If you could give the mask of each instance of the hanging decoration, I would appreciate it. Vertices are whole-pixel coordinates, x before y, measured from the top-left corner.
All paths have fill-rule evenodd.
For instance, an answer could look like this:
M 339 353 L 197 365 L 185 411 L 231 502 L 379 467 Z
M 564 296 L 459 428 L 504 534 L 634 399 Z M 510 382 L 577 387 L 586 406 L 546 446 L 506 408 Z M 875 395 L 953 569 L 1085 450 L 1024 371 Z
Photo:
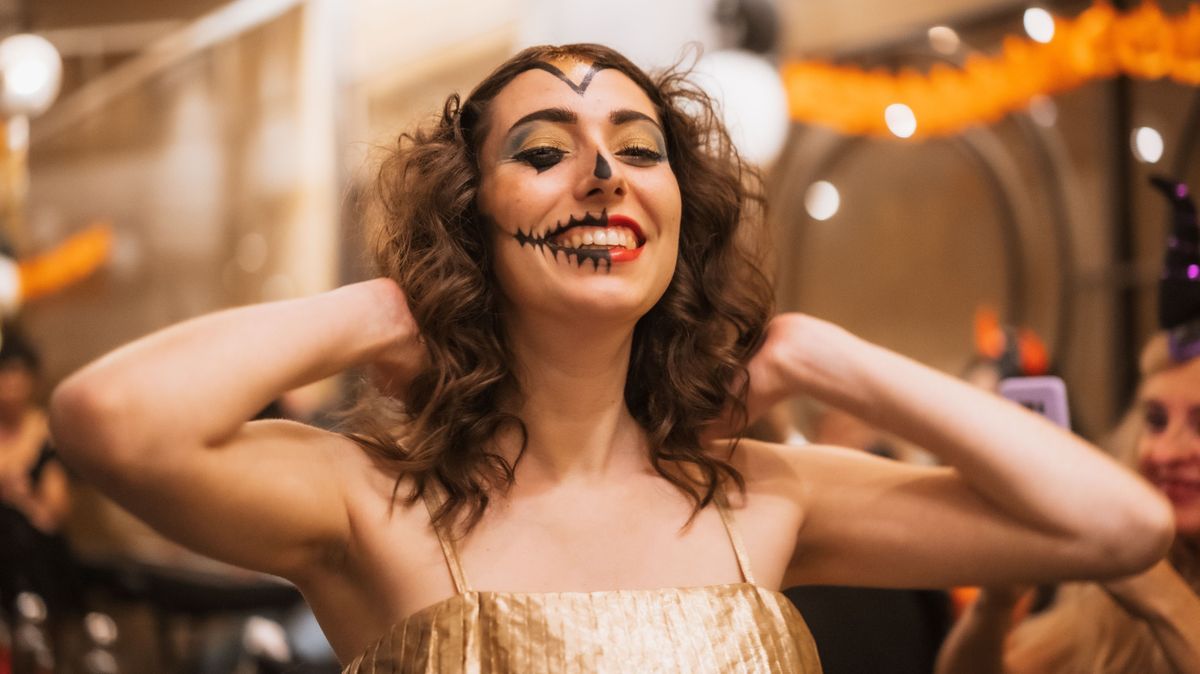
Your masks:
M 24 304 L 58 292 L 84 279 L 100 268 L 109 257 L 113 246 L 113 236 L 112 225 L 105 220 L 89 226 L 47 251 L 18 260 L 0 254 L 0 316 L 6 317 L 15 314 Z
M 1073 19 L 1056 17 L 1053 39 L 1045 44 L 1013 35 L 1004 39 L 999 55 L 969 54 L 960 67 L 939 63 L 923 73 L 911 68 L 895 72 L 856 68 L 815 61 L 792 62 L 783 66 L 782 74 L 788 93 L 790 115 L 796 121 L 828 126 L 847 134 L 893 136 L 885 120 L 885 110 L 896 103 L 908 106 L 918 122 L 912 138 L 955 134 L 970 126 L 995 122 L 1012 112 L 1027 110 L 1034 98 L 1069 90 L 1092 80 L 1122 75 L 1148 80 L 1167 79 L 1190 86 L 1200 85 L 1200 3 L 1190 3 L 1187 13 L 1167 17 L 1153 1 L 1122 14 L 1101 0 Z

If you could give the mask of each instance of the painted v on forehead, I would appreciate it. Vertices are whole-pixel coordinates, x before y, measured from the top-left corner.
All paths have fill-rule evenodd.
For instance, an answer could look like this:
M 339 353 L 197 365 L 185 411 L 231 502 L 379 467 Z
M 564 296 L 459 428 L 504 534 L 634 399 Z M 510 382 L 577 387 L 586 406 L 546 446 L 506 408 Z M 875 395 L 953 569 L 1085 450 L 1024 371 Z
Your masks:
M 590 64 L 581 82 L 577 84 L 573 81 L 559 68 L 549 63 L 543 62 L 534 62 L 529 69 L 540 69 L 550 73 L 570 87 L 574 92 L 580 96 L 584 95 L 594 76 L 599 71 L 608 67 L 604 66 L 599 67 L 595 64 Z

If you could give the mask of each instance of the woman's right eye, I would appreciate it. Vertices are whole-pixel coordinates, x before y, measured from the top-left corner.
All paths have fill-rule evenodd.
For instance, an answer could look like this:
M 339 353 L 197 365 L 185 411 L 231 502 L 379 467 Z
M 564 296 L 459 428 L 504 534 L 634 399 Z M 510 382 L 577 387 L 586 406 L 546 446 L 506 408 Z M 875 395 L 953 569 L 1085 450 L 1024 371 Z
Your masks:
M 1169 422 L 1168 412 L 1160 406 L 1151 404 L 1145 407 L 1144 412 L 1144 420 L 1147 431 L 1153 434 L 1158 434 L 1163 432 L 1166 428 Z
M 528 149 L 516 154 L 514 158 L 527 164 L 534 168 L 540 173 L 551 168 L 561 161 L 566 153 L 562 149 L 549 146 L 542 146 Z

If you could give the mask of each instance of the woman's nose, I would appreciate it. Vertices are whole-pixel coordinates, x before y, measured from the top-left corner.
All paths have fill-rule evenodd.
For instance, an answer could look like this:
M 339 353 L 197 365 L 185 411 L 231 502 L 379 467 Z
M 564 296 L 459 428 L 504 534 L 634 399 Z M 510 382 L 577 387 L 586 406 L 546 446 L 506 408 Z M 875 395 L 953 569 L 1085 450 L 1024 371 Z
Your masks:
M 582 162 L 584 173 L 580 184 L 581 198 L 593 198 L 599 196 L 622 196 L 625 192 L 624 176 L 619 163 L 600 150 L 596 150 L 594 160 L 590 162 Z
M 1159 433 L 1151 435 L 1146 441 L 1145 458 L 1158 462 L 1167 462 L 1193 454 L 1200 455 L 1200 438 L 1182 423 L 1171 423 Z

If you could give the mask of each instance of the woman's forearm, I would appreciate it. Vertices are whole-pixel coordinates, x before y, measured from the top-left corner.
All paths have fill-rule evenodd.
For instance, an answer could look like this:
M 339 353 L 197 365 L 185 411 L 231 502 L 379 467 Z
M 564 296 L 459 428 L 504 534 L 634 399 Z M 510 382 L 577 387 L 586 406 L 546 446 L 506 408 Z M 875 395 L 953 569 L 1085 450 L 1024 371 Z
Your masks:
M 306 298 L 233 309 L 197 318 L 142 338 L 98 360 L 66 380 L 54 394 L 51 413 L 53 430 L 61 451 L 71 459 L 82 453 L 141 452 L 152 446 L 159 451 L 169 451 L 173 445 L 218 444 L 235 433 L 242 424 L 282 392 L 334 374 L 350 366 L 371 361 L 415 333 L 400 290 L 389 280 L 377 279 Z
M 970 487 L 991 504 L 1019 522 L 1084 546 L 1086 558 L 1096 563 L 1086 570 L 1097 575 L 1129 573 L 1151 564 L 1164 553 L 1174 532 L 1170 507 L 1148 484 L 1089 444 L 1019 406 L 853 336 L 837 327 L 808 316 L 787 316 L 791 324 L 773 351 L 779 376 L 793 394 L 802 392 L 844 409 L 878 427 L 911 440 L 955 468 Z

